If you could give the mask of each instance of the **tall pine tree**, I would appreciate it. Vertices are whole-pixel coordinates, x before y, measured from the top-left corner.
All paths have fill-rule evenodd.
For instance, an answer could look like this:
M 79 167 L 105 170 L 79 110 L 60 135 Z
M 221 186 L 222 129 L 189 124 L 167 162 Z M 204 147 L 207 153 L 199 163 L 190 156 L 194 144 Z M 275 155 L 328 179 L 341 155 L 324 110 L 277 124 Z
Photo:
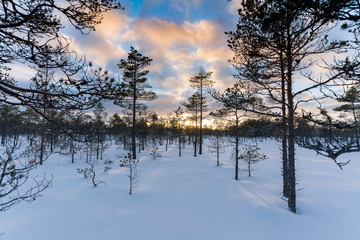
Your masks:
M 123 89 L 126 96 L 120 100 L 115 100 L 115 104 L 123 107 L 128 110 L 132 110 L 132 158 L 136 160 L 136 115 L 141 105 L 138 101 L 149 101 L 153 100 L 157 98 L 156 94 L 148 89 L 152 88 L 147 82 L 148 79 L 147 76 L 149 72 L 146 68 L 151 64 L 152 60 L 151 58 L 144 56 L 133 47 L 131 47 L 127 59 L 121 59 L 118 65 L 119 69 L 123 71 Z
M 201 98 L 200 92 L 197 91 L 197 92 L 192 95 L 192 96 L 188 98 L 188 102 L 183 102 L 182 104 L 186 109 L 187 111 L 192 113 L 191 120 L 195 121 L 194 122 L 194 148 L 194 156 L 196 156 L 198 143 L 198 121 L 199 117 L 200 109 L 205 110 L 207 106 L 205 105 L 206 101 L 205 97 L 203 97 Z
M 287 182 L 284 186 L 288 200 L 288 205 L 292 212 L 296 213 L 296 189 L 295 166 L 295 116 L 300 104 L 314 100 L 304 95 L 312 90 L 316 89 L 333 82 L 344 73 L 329 74 L 327 79 L 315 78 L 310 68 L 316 64 L 312 57 L 317 54 L 329 53 L 334 50 L 338 50 L 345 45 L 343 41 L 329 41 L 326 37 L 334 23 L 330 16 L 340 10 L 343 6 L 331 1 L 319 1 L 283 0 L 279 1 L 267 0 L 263 1 L 253 0 L 243 0 L 236 32 L 229 32 L 229 45 L 236 55 L 232 62 L 238 72 L 239 80 L 249 83 L 252 87 L 257 89 L 257 94 L 270 100 L 255 112 L 268 115 L 277 115 L 283 119 L 284 139 L 283 143 L 284 163 L 284 178 Z M 308 87 L 299 86 L 295 85 L 300 75 L 308 80 Z
M 190 85 L 192 88 L 196 88 L 198 93 L 200 94 L 199 103 L 200 108 L 199 111 L 200 116 L 199 117 L 200 124 L 199 135 L 199 154 L 202 154 L 202 145 L 203 139 L 202 141 L 203 136 L 202 129 L 203 114 L 204 108 L 204 101 L 206 100 L 205 96 L 206 92 L 205 91 L 207 87 L 211 87 L 212 86 L 214 82 L 211 78 L 211 76 L 212 72 L 206 72 L 204 68 L 204 67 L 201 66 L 197 75 L 193 76 L 189 81 L 190 81 Z

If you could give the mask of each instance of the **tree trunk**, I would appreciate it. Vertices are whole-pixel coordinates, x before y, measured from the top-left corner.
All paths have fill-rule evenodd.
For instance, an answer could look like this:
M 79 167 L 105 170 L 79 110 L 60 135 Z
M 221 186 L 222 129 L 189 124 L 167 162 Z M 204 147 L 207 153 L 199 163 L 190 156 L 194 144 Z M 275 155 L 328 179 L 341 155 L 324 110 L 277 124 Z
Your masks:
M 292 68 L 293 62 L 290 54 L 291 52 L 289 48 L 287 59 L 287 87 L 288 109 L 288 175 L 288 205 L 290 209 L 293 213 L 296 213 L 296 188 L 295 165 L 295 142 L 294 121 L 294 109 L 295 111 L 294 102 L 292 88 Z
M 104 147 L 104 143 L 101 143 L 100 154 L 100 159 L 103 160 L 103 155 Z
M 282 139 L 282 166 L 283 184 L 283 196 L 285 197 L 289 197 L 288 186 L 288 163 L 287 138 L 286 133 L 288 132 L 284 129 L 283 128 Z M 284 124 L 283 122 L 283 127 L 286 126 L 286 121 Z
M 216 137 L 216 141 L 217 147 L 216 145 L 217 155 L 217 166 L 220 166 L 219 162 L 220 154 L 220 148 L 219 135 L 217 135 Z
M 181 157 L 181 133 L 179 128 L 178 142 L 179 148 L 179 157 Z
M 240 137 L 236 136 L 235 143 L 235 179 L 238 180 L 239 178 L 238 179 L 239 163 L 239 157 L 238 159 L 239 153 L 239 138 Z
M 198 136 L 197 131 L 198 133 L 197 128 L 197 113 L 194 114 L 196 114 L 195 119 L 195 132 L 194 147 L 194 155 L 196 158 L 197 154 L 197 142 Z M 200 141 L 201 143 L 201 140 Z
M 289 130 L 288 149 L 289 153 L 288 160 L 288 192 L 289 196 L 288 197 L 288 205 L 290 209 L 293 213 L 296 213 L 296 187 L 295 166 L 295 139 L 294 132 L 293 117 L 293 113 L 292 113 L 290 114 L 289 115 Z
M 130 170 L 129 177 L 129 194 L 132 195 L 133 179 L 133 171 L 131 163 L 131 159 L 129 159 L 129 172 Z
M 235 146 L 235 179 L 238 180 L 239 164 L 239 124 L 238 109 L 235 110 L 236 124 L 236 129 Z
M 72 159 L 71 163 L 75 163 L 74 162 L 75 148 L 74 143 L 75 142 L 71 141 L 71 147 Z
M 354 119 L 355 131 L 356 142 L 358 147 L 360 146 L 359 135 L 358 124 L 356 112 L 356 107 L 354 103 L 352 103 L 352 107 L 353 115 Z
M 54 137 L 55 136 L 51 135 L 50 142 L 50 148 L 51 154 L 53 152 L 54 144 Z
M 136 96 L 134 96 L 133 103 L 133 115 L 132 132 L 132 158 L 135 159 L 136 159 Z M 135 89 L 134 94 L 136 91 Z
M 42 127 L 41 132 L 41 138 L 40 155 L 40 165 L 43 165 L 44 151 L 45 134 L 45 118 L 46 110 L 44 106 L 43 113 Z
M 285 86 L 286 82 L 284 61 L 283 56 L 283 52 L 280 53 L 281 71 L 281 83 L 282 105 L 282 165 L 283 187 L 283 194 L 284 198 L 289 196 L 288 189 L 288 166 L 287 135 L 288 129 L 287 129 L 286 108 L 286 91 Z
M 97 159 L 96 157 L 97 161 L 99 159 L 100 151 L 100 138 L 98 134 L 97 139 L 98 137 L 97 142 L 97 146 L 96 150 L 97 154 Z
M 93 142 L 91 142 L 90 145 L 90 150 L 89 161 L 91 162 L 92 161 L 93 147 Z
M 89 161 L 89 146 L 86 146 L 86 163 L 90 162 Z
M 199 139 L 199 153 L 201 156 L 202 152 L 202 147 L 203 137 L 202 128 L 203 112 L 203 83 L 202 85 L 203 80 L 201 77 L 201 81 L 200 84 L 201 82 L 200 93 L 200 127 L 199 136 L 200 134 Z

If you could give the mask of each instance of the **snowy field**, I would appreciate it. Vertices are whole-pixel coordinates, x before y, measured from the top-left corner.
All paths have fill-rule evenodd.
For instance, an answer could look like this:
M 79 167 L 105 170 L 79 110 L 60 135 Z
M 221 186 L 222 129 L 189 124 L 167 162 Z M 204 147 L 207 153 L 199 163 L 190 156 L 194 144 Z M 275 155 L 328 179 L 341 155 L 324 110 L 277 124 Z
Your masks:
M 31 203 L 21 203 L 0 214 L 0 239 L 7 240 L 235 240 L 280 240 L 284 239 L 299 240 L 355 240 L 360 238 L 360 153 L 347 154 L 342 160 L 353 159 L 342 171 L 332 161 L 305 149 L 297 148 L 297 162 L 298 214 L 293 214 L 288 210 L 286 202 L 281 199 L 282 183 L 280 153 L 280 143 L 270 140 L 258 143 L 262 152 L 268 155 L 269 159 L 256 164 L 252 177 L 247 177 L 247 171 L 240 171 L 240 181 L 234 181 L 234 169 L 230 159 L 231 147 L 221 157 L 222 166 L 216 167 L 215 157 L 207 152 L 206 147 L 203 156 L 193 158 L 192 153 L 192 146 L 186 146 L 182 157 L 178 157 L 178 148 L 172 145 L 166 153 L 164 147 L 160 147 L 161 158 L 154 160 L 148 155 L 149 150 L 141 153 L 138 168 L 141 172 L 141 177 L 133 195 L 128 195 L 128 185 L 127 168 L 119 168 L 119 159 L 125 155 L 114 145 L 105 152 L 105 159 L 115 160 L 109 173 L 103 173 L 104 166 L 102 162 L 97 168 L 97 180 L 107 182 L 94 188 L 89 180 L 77 173 L 75 169 L 86 167 L 85 160 L 78 155 L 74 164 L 70 164 L 70 156 L 52 155 L 43 166 L 38 168 L 40 174 L 44 171 L 49 175 L 53 174 L 53 186 L 45 191 L 42 197 Z

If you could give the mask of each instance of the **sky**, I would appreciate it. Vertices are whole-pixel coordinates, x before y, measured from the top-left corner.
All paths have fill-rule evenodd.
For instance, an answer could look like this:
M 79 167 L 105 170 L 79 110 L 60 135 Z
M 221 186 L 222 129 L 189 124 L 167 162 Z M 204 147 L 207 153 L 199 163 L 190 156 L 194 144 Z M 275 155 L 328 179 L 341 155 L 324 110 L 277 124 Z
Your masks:
M 113 77 L 121 77 L 121 71 L 116 67 L 120 59 L 125 59 L 131 45 L 144 55 L 154 59 L 149 69 L 149 83 L 159 98 L 151 102 L 145 102 L 149 109 L 161 115 L 173 112 L 180 104 L 193 94 L 195 90 L 189 86 L 189 79 L 198 73 L 199 67 L 203 66 L 205 70 L 213 72 L 212 79 L 216 82 L 215 87 L 220 90 L 230 87 L 235 81 L 233 77 L 234 69 L 227 61 L 232 58 L 232 53 L 227 46 L 227 38 L 224 31 L 234 30 L 238 19 L 237 10 L 240 5 L 240 0 L 234 0 L 230 2 L 226 0 L 136 0 L 128 1 L 122 0 L 121 4 L 125 7 L 125 10 L 112 11 L 105 14 L 102 23 L 96 27 L 96 31 L 85 36 L 71 28 L 65 29 L 65 33 L 72 38 L 72 46 L 78 53 L 86 55 L 86 59 L 103 68 L 109 70 Z M 107 108 L 110 113 L 121 113 L 122 109 L 107 103 Z
M 105 13 L 102 23 L 96 26 L 96 31 L 84 35 L 67 23 L 61 33 L 72 39 L 71 48 L 76 51 L 79 55 L 83 55 L 96 66 L 108 70 L 112 77 L 121 79 L 122 72 L 118 69 L 117 65 L 121 59 L 126 59 L 131 46 L 135 47 L 142 54 L 153 59 L 148 69 L 150 72 L 148 76 L 149 83 L 158 97 L 155 101 L 143 102 L 148 106 L 149 110 L 157 113 L 162 116 L 174 113 L 174 110 L 190 97 L 196 91 L 190 87 L 189 79 L 198 73 L 200 66 L 204 67 L 206 71 L 212 72 L 212 80 L 215 81 L 214 88 L 220 91 L 232 86 L 237 80 L 233 77 L 236 71 L 227 61 L 233 57 L 233 52 L 228 48 L 226 31 L 236 30 L 236 26 L 241 0 L 190 0 L 119 0 L 126 10 L 116 10 Z M 16 79 L 28 80 L 29 75 L 34 76 L 36 71 L 31 73 L 31 69 L 15 65 L 11 67 L 16 74 Z M 105 105 L 110 116 L 115 113 L 122 113 L 123 109 L 108 102 Z M 304 107 L 313 111 L 319 112 L 317 102 L 313 102 Z M 335 102 L 326 100 L 324 106 L 329 109 L 335 108 Z M 323 68 L 313 65 L 317 69 L 312 69 L 315 74 L 321 77 Z M 300 78 L 297 82 L 302 90 L 304 86 Z M 311 98 L 313 93 L 307 93 L 301 97 Z M 333 60 L 334 56 L 330 54 L 327 59 Z M 337 36 L 345 36 L 343 32 L 339 34 L 335 32 Z M 220 104 L 213 103 L 208 104 L 212 107 Z

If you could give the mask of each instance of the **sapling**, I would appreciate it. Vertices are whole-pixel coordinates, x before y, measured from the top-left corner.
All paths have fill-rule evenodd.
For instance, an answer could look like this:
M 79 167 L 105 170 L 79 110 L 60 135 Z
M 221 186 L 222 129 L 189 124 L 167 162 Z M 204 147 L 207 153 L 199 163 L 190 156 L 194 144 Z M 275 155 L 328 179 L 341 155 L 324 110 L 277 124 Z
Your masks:
M 268 158 L 266 155 L 259 152 L 260 148 L 258 146 L 256 141 L 254 144 L 245 144 L 245 145 L 242 149 L 240 155 L 238 156 L 239 160 L 240 160 L 246 163 L 247 167 L 248 175 L 250 177 L 253 170 L 251 166 L 251 165 Z
M 139 159 L 132 159 L 132 157 L 131 153 L 127 153 L 129 154 L 126 156 L 121 160 L 120 161 L 120 167 L 127 167 L 129 170 L 129 175 L 128 173 L 129 181 L 129 194 L 131 195 L 133 192 L 133 188 L 135 188 L 140 177 L 140 172 L 137 168 L 137 165 L 139 161 Z
M 217 166 L 220 166 L 220 155 L 223 153 L 225 153 L 225 149 L 227 145 L 223 137 L 218 134 L 216 135 L 210 139 L 210 143 L 207 146 L 209 153 L 214 154 L 216 154 L 216 162 Z
M 149 154 L 152 158 L 152 159 L 156 160 L 157 158 L 161 158 L 162 156 L 160 155 L 158 147 L 155 145 L 154 146 L 153 144 L 152 149 L 149 153 Z

